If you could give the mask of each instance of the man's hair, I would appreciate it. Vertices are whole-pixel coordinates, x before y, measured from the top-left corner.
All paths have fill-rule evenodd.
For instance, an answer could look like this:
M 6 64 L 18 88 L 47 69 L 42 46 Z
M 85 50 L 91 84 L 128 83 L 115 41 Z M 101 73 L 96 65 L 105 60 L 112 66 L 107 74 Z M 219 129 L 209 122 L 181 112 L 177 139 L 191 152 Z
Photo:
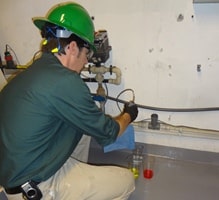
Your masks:
M 44 25 L 44 26 L 41 31 L 41 36 L 46 39 L 46 44 L 43 44 L 41 48 L 42 52 L 51 52 L 55 49 L 57 48 L 57 53 L 60 54 L 65 54 L 65 50 L 64 49 L 70 42 L 75 41 L 79 49 L 80 49 L 83 47 L 87 47 L 88 45 L 87 43 L 73 33 L 67 38 L 60 38 L 56 36 L 56 31 L 59 30 L 64 30 L 63 28 L 48 22 Z

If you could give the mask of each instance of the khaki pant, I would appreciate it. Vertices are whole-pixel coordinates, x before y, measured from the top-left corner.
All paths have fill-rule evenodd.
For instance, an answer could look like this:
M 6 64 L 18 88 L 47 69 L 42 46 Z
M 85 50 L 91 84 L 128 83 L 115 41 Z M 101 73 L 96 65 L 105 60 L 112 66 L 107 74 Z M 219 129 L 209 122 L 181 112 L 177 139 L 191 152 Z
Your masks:
M 127 169 L 122 168 L 114 166 L 95 166 L 86 164 L 78 161 L 70 157 L 67 162 L 63 166 L 57 173 L 46 181 L 41 183 L 38 185 L 43 194 L 43 200 L 107 200 L 126 200 L 133 191 L 134 189 L 134 178 L 132 173 Z M 7 195 L 9 200 L 21 200 L 21 193 L 16 195 Z
M 59 171 L 53 176 L 46 181 L 42 182 L 38 185 L 43 194 L 43 200 L 124 200 L 128 199 L 129 195 L 133 192 L 135 187 L 133 174 L 127 169 L 119 167 L 113 166 L 96 166 L 87 164 L 79 161 L 71 157 L 67 161 Z M 17 194 L 15 195 L 7 195 L 8 200 L 22 200 L 22 194 Z M 86 153 L 84 154 L 82 150 L 76 157 L 80 160 L 86 161 Z M 86 137 L 83 142 L 88 141 Z

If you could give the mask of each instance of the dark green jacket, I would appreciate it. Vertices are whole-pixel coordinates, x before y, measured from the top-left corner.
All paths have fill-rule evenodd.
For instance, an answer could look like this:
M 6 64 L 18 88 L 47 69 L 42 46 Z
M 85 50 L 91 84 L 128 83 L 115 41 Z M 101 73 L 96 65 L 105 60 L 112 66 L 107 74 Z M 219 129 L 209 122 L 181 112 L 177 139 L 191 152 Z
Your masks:
M 91 96 L 89 89 L 78 74 L 62 66 L 58 59 L 51 54 L 43 54 L 41 58 L 35 61 L 33 65 L 10 81 L 0 93 L 0 185 L 7 187 L 12 187 L 20 185 L 30 179 L 37 181 L 44 181 L 54 174 L 65 162 L 69 157 L 84 134 L 92 136 L 103 146 L 114 142 L 119 132 L 119 124 L 110 117 L 103 114 L 96 105 Z

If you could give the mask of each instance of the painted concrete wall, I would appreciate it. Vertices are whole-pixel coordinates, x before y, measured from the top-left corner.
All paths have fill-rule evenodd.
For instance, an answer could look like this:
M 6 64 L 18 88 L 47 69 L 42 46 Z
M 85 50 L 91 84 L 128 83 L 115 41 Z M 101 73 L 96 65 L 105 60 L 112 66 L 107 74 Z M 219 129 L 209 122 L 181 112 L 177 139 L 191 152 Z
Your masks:
M 112 47 L 111 57 L 106 64 L 108 66 L 112 65 L 120 68 L 122 72 L 122 82 L 120 86 L 108 85 L 109 95 L 116 97 L 123 89 L 132 88 L 135 92 L 135 99 L 137 104 L 165 108 L 195 108 L 218 107 L 219 103 L 219 81 L 218 77 L 219 71 L 219 4 L 193 4 L 191 0 L 109 0 L 93 0 L 91 1 L 81 0 L 76 1 L 82 4 L 94 18 L 96 30 L 105 29 L 108 31 L 109 40 Z M 65 2 L 60 0 L 21 0 L 17 1 L 11 0 L 1 1 L 0 11 L 1 15 L 0 22 L 0 52 L 3 58 L 6 43 L 10 45 L 16 53 L 21 65 L 30 61 L 35 52 L 39 49 L 39 45 L 41 40 L 39 32 L 32 23 L 31 18 L 37 16 L 44 16 L 50 7 L 59 2 Z M 151 114 L 156 112 L 159 116 L 159 119 L 170 124 L 190 126 L 194 127 L 219 130 L 219 111 L 205 112 L 159 112 L 152 110 L 140 109 L 139 115 L 137 120 L 149 119 Z M 115 115 L 119 113 L 116 103 L 109 100 L 106 105 L 106 112 L 110 114 Z M 204 144 L 198 143 L 187 147 L 193 146 L 197 149 L 206 149 L 206 145 L 211 146 L 212 142 L 204 139 Z M 151 143 L 156 143 L 170 145 L 176 144 L 174 141 L 166 143 L 162 137 L 157 136 Z M 186 141 L 192 142 L 190 138 L 183 139 L 177 138 L 180 142 L 179 146 L 185 147 Z M 121 96 L 124 100 L 131 100 L 132 94 L 128 92 Z M 219 148 L 218 141 L 215 141 L 214 150 L 219 152 Z M 92 91 L 96 90 L 97 85 L 93 83 L 89 85 Z M 200 71 L 196 68 L 200 65 Z M 148 138 L 145 138 L 146 143 Z

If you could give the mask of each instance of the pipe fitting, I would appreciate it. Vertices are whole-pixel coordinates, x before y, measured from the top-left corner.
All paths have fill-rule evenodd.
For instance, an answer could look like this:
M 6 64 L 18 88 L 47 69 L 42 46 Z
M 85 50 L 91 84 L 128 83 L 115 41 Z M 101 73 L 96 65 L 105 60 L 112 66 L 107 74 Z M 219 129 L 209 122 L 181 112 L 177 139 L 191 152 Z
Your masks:
M 113 72 L 116 76 L 116 78 L 114 79 L 108 79 L 108 83 L 118 85 L 121 83 L 121 70 L 117 67 L 114 66 L 109 68 L 102 65 L 103 66 L 98 67 L 94 66 L 84 67 L 85 68 L 81 71 L 88 71 L 90 73 L 96 74 L 96 78 L 95 78 L 98 83 L 102 82 L 104 79 L 105 78 L 101 75 L 107 73 L 108 71 L 111 75 Z

